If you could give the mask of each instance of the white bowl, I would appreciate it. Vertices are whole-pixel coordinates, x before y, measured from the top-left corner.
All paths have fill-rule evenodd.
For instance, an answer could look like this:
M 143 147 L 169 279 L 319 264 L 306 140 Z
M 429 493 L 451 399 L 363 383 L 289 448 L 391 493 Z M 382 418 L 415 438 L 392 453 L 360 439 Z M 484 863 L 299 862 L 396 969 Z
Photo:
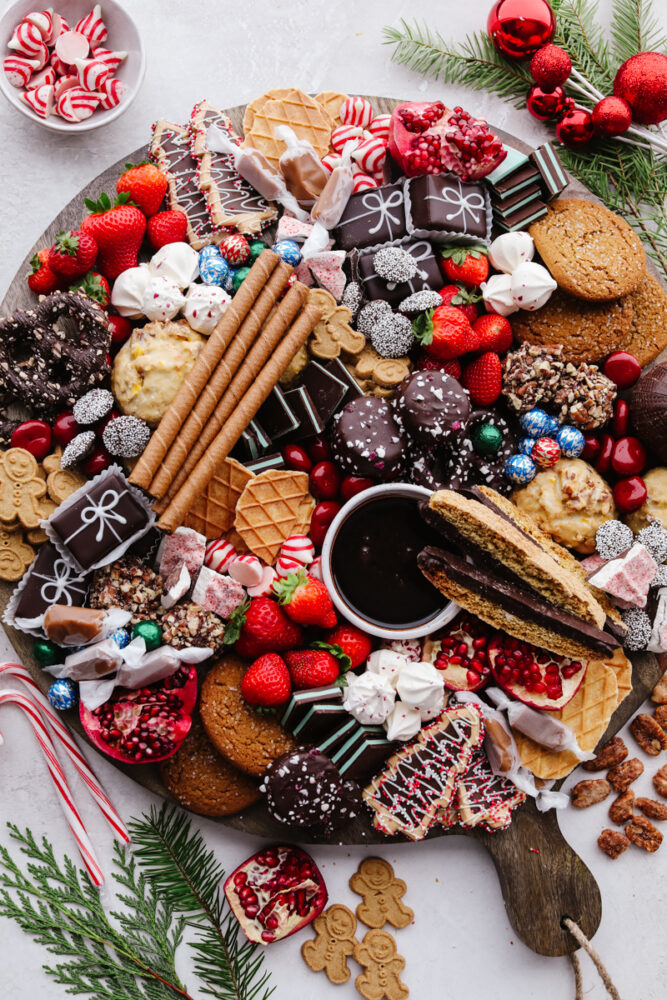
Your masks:
M 370 488 L 355 496 L 343 506 L 328 529 L 322 548 L 321 557 L 321 569 L 324 582 L 335 606 L 345 618 L 360 629 L 377 637 L 391 640 L 420 638 L 433 633 L 453 619 L 460 610 L 458 605 L 450 601 L 445 601 L 443 608 L 429 620 L 411 628 L 400 628 L 388 626 L 379 626 L 356 613 L 347 602 L 336 585 L 331 568 L 332 550 L 341 526 L 354 510 L 380 497 L 395 496 L 400 497 L 429 498 L 432 492 L 421 486 L 402 483 L 389 483 Z
M 70 123 L 52 113 L 46 120 L 37 116 L 22 99 L 23 90 L 14 87 L 9 83 L 0 65 L 0 89 L 9 102 L 22 114 L 36 124 L 50 131 L 70 134 L 93 131 L 115 120 L 127 110 L 138 92 L 145 74 L 145 50 L 135 22 L 122 6 L 114 0 L 100 0 L 102 17 L 108 29 L 108 39 L 101 45 L 117 51 L 127 51 L 128 55 L 116 72 L 115 77 L 126 85 L 127 89 L 117 106 L 109 110 L 96 110 L 92 116 L 79 123 Z M 43 9 L 33 0 L 15 0 L 0 17 L 0 48 L 3 60 L 12 53 L 7 47 L 14 29 L 30 11 Z M 72 27 L 95 6 L 94 0 L 62 0 L 53 3 L 53 8 L 64 16 Z

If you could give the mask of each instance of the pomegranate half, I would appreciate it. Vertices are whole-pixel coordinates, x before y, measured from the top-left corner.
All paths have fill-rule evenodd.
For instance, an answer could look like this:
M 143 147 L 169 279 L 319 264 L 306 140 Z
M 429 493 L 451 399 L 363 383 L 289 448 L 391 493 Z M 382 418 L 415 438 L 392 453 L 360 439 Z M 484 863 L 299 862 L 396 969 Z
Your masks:
M 224 892 L 230 906 L 247 938 L 251 941 L 265 945 L 289 936 L 311 923 L 322 911 L 327 903 L 328 895 L 324 880 L 313 859 L 304 851 L 293 846 L 269 846 L 242 863 L 225 881 Z
M 430 660 L 442 676 L 446 688 L 456 691 L 476 691 L 483 687 L 491 676 L 488 654 L 489 643 L 496 633 L 482 621 L 466 613 L 459 614 L 434 640 L 426 640 L 424 648 L 424 659 Z
M 502 633 L 497 633 L 489 644 L 488 653 L 491 670 L 495 679 L 506 692 L 527 705 L 544 710 L 557 710 L 563 707 L 574 697 L 585 676 L 588 661 L 577 661 L 558 655 Z

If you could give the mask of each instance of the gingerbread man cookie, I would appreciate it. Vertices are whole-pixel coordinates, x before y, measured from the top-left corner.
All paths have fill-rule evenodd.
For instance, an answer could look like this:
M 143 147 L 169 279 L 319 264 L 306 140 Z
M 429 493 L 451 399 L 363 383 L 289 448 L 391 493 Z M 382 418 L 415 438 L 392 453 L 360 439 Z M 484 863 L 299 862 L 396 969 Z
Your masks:
M 354 937 L 357 924 L 353 911 L 341 904 L 334 904 L 315 919 L 313 925 L 317 935 L 315 939 L 305 942 L 302 946 L 302 956 L 310 969 L 316 972 L 325 971 L 329 981 L 335 984 L 343 984 L 350 979 L 350 971 L 346 959 L 353 954 L 358 943 Z
M 331 359 L 338 357 L 341 353 L 354 357 L 362 351 L 366 343 L 364 335 L 353 329 L 350 325 L 352 315 L 350 310 L 343 306 L 338 306 L 333 296 L 324 289 L 310 289 L 308 297 L 309 303 L 317 306 L 321 312 L 321 318 L 314 328 L 309 341 L 309 349 L 316 358 Z
M 366 933 L 361 943 L 357 943 L 354 952 L 354 959 L 366 970 L 355 979 L 356 989 L 365 1000 L 404 1000 L 409 996 L 409 990 L 399 977 L 405 966 L 405 959 L 398 955 L 394 938 L 384 930 L 372 929 Z
M 392 866 L 382 858 L 372 857 L 363 860 L 357 872 L 351 877 L 349 884 L 352 891 L 363 897 L 363 901 L 357 906 L 356 913 L 358 919 L 371 928 L 382 928 L 387 922 L 397 928 L 404 928 L 413 921 L 414 915 L 413 911 L 403 903 L 402 898 L 407 889 L 406 883 L 400 879 L 396 878 Z
M 23 534 L 20 526 L 9 527 L 3 524 L 0 528 L 0 579 L 12 582 L 20 580 L 33 559 L 35 554 L 34 549 L 23 541 Z
M 40 502 L 47 490 L 46 484 L 40 476 L 36 459 L 27 451 L 20 448 L 11 448 L 2 454 L 0 461 L 0 520 L 4 525 L 13 523 L 17 520 L 26 528 L 33 529 L 38 527 L 45 514 Z

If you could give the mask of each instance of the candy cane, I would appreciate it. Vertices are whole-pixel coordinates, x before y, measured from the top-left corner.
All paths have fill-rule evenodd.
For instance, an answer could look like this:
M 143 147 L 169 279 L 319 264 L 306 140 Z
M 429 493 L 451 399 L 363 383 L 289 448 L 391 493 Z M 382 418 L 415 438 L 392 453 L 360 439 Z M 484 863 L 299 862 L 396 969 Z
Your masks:
M 84 864 L 94 885 L 99 886 L 104 884 L 105 879 L 84 825 L 75 806 L 65 775 L 58 759 L 53 741 L 40 714 L 38 706 L 26 695 L 11 689 L 0 692 L 0 704 L 14 704 L 19 706 L 27 716 L 37 740 L 44 754 L 49 772 L 58 792 L 60 804 L 76 842 Z
M 0 663 L 0 676 L 5 675 L 18 679 L 29 689 L 32 700 L 61 743 L 68 757 L 82 779 L 93 799 L 118 837 L 126 843 L 130 840 L 125 824 L 100 785 L 98 780 L 74 741 L 68 729 L 43 695 L 36 683 L 25 668 L 18 664 L 10 663 Z

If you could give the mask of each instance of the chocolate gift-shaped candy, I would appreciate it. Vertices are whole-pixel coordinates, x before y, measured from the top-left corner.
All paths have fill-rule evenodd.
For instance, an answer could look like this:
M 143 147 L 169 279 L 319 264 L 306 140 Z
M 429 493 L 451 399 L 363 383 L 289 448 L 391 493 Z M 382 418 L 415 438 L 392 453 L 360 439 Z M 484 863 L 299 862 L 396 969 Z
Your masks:
M 424 237 L 438 243 L 477 243 L 490 241 L 492 220 L 490 199 L 484 184 L 474 181 L 464 182 L 453 173 L 440 174 L 429 174 L 410 178 L 406 185 L 406 208 L 407 228 L 410 235 Z
M 81 607 L 84 603 L 87 595 L 88 585 L 84 578 L 63 558 L 53 544 L 45 543 L 40 549 L 36 558 L 13 595 L 3 618 L 6 623 L 36 636 L 44 636 L 41 626 L 42 616 L 53 603 Z
M 400 180 L 394 183 L 355 193 L 351 196 L 338 224 L 332 234 L 338 248 L 348 251 L 354 248 L 365 249 L 377 249 L 384 244 L 399 244 L 408 240 L 408 233 L 406 219 L 404 181 Z
M 413 277 L 403 282 L 388 282 L 377 274 L 375 268 L 375 253 L 363 253 L 358 258 L 357 267 L 359 279 L 362 283 L 366 297 L 371 300 L 383 299 L 395 308 L 413 293 L 426 289 L 437 290 L 443 286 L 445 280 L 440 267 L 440 259 L 429 242 L 423 240 L 408 244 L 403 247 L 417 262 L 417 270 Z

